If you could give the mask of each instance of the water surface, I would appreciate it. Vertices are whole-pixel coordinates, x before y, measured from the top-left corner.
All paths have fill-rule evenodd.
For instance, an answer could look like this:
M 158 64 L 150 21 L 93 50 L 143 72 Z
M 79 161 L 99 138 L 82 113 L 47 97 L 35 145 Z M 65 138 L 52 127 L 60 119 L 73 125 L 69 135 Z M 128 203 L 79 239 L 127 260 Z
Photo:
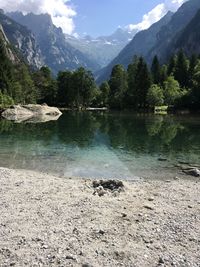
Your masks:
M 194 165 L 200 165 L 200 117 L 167 116 L 141 115 L 127 113 L 91 112 L 66 112 L 56 121 L 35 124 L 29 123 L 16 123 L 4 120 L 0 120 L 0 166 L 14 168 L 27 169 L 46 172 L 69 177 L 111 178 L 134 179 L 139 177 L 150 178 L 168 178 L 177 176 L 181 176 L 180 168 L 176 165 L 184 162 Z

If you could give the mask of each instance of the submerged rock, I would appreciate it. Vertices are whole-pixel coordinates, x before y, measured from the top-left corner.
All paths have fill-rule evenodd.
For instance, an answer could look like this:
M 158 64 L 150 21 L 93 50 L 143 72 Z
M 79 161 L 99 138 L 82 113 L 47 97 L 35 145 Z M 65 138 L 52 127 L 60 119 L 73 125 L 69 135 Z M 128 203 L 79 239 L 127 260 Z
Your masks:
M 184 169 L 183 171 L 185 174 L 197 177 L 200 177 L 200 170 L 196 168 L 187 168 L 189 169 Z
M 40 122 L 44 122 L 52 120 L 57 120 L 60 116 L 62 114 L 58 108 L 54 107 L 50 107 L 46 105 L 36 105 L 30 104 L 28 105 L 15 105 L 11 108 L 7 109 L 2 113 L 2 117 L 3 117 L 8 120 L 11 120 L 17 122 L 25 122 L 23 121 L 35 123 Z

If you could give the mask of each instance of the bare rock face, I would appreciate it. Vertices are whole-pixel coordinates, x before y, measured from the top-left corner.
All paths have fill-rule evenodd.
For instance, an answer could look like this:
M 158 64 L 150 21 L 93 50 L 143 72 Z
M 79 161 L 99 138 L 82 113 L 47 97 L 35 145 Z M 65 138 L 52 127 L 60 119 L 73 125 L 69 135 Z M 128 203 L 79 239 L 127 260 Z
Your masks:
M 21 122 L 25 121 L 30 122 L 44 122 L 52 120 L 57 120 L 60 116 L 62 114 L 58 108 L 54 107 L 50 107 L 46 105 L 36 105 L 30 104 L 28 105 L 22 105 L 24 106 L 19 105 L 15 105 L 11 108 L 5 110 L 2 114 L 2 116 L 8 120 L 11 120 L 17 122 Z

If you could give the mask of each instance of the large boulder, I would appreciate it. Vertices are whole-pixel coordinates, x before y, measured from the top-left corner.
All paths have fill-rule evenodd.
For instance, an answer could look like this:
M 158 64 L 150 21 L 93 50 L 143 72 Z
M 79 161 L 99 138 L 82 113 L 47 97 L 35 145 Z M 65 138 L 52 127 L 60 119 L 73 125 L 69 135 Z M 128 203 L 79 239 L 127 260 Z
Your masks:
M 27 121 L 45 121 L 54 120 L 58 119 L 61 114 L 62 114 L 58 108 L 54 107 L 50 107 L 46 105 L 36 105 L 31 104 L 27 105 L 15 105 L 11 108 L 5 110 L 2 114 L 2 116 L 8 120 L 12 120 L 18 122 Z

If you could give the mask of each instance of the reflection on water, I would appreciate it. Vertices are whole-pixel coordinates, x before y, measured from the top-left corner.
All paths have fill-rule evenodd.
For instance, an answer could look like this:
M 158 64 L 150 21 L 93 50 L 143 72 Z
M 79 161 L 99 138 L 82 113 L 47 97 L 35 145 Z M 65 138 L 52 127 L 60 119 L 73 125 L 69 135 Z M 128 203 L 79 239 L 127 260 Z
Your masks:
M 123 178 L 148 177 L 163 177 L 176 175 L 179 171 L 173 166 L 180 161 L 189 162 L 192 164 L 200 164 L 200 117 L 185 117 L 141 115 L 121 113 L 85 112 L 66 112 L 57 121 L 35 124 L 16 124 L 12 122 L 4 120 L 0 120 L 0 166 L 30 169 L 48 172 L 66 176 L 85 177 Z M 160 158 L 165 159 L 161 161 Z

